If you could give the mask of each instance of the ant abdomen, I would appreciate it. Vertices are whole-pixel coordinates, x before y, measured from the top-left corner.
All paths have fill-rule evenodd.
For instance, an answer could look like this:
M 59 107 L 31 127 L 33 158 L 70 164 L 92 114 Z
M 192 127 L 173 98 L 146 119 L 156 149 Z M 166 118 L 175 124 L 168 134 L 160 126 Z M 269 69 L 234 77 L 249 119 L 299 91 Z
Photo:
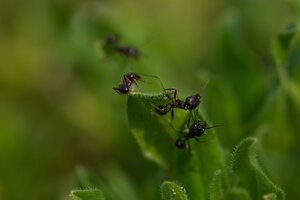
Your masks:
M 129 46 L 117 46 L 116 49 L 117 51 L 125 56 L 135 58 L 135 59 L 139 58 L 140 54 L 139 50 L 137 48 Z

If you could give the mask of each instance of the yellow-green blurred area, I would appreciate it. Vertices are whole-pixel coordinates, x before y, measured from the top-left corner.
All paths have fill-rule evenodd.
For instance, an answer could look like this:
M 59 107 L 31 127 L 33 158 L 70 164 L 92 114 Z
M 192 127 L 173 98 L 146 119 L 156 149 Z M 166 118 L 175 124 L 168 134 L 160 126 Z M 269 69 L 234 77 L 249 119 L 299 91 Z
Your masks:
M 283 188 L 287 195 L 287 199 L 299 199 L 300 171 L 300 142 L 299 137 L 300 123 L 300 35 L 294 35 L 286 62 L 276 67 L 276 60 L 272 55 L 272 42 L 276 35 L 291 23 L 299 24 L 300 10 L 299 0 L 243 0 L 211 1 L 147 0 L 143 1 L 129 0 L 94 1 L 90 0 L 63 1 L 55 0 L 5 0 L 0 2 L 0 199 L 7 200 L 29 199 L 33 200 L 68 199 L 69 191 L 75 187 L 75 172 L 79 165 L 94 173 L 93 177 L 101 182 L 103 191 L 110 191 L 112 199 L 125 199 L 111 188 L 119 188 L 127 191 L 127 199 L 157 199 L 160 175 L 156 173 L 158 167 L 143 157 L 128 128 L 126 109 L 126 95 L 120 95 L 111 89 L 121 83 L 123 73 L 130 71 L 158 75 L 166 87 L 176 87 L 181 98 L 196 93 L 201 93 L 202 99 L 200 109 L 211 123 L 225 123 L 225 128 L 219 128 L 217 133 L 225 155 L 245 136 L 254 136 L 260 138 L 262 149 L 261 160 L 275 183 Z M 109 33 L 117 33 L 125 44 L 131 44 L 141 49 L 142 55 L 138 60 L 124 58 L 117 60 L 104 56 L 99 45 L 103 37 Z

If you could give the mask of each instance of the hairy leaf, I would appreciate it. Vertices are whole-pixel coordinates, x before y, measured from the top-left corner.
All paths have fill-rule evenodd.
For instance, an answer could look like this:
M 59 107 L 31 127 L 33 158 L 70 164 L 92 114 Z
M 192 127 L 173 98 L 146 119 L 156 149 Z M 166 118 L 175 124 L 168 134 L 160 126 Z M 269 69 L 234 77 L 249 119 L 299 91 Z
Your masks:
M 276 194 L 278 199 L 285 199 L 285 195 L 282 189 L 281 189 L 274 184 L 263 171 L 258 163 L 257 158 L 256 147 L 257 139 L 250 137 L 245 139 L 238 145 L 237 145 L 232 154 L 232 158 L 230 168 L 234 174 L 236 174 L 239 180 L 239 185 L 248 190 L 252 199 L 262 199 L 265 194 L 272 193 Z
M 185 189 L 177 184 L 173 182 L 169 181 L 165 181 L 161 186 L 161 188 L 162 200 L 188 200 L 188 198 L 185 192 Z
M 209 196 L 210 194 L 210 200 L 220 200 L 224 199 L 223 193 L 222 182 L 222 172 L 221 170 L 217 170 L 214 174 L 214 175 L 211 182 L 210 187 Z
M 248 191 L 243 188 L 234 187 L 232 188 L 231 188 L 226 192 L 225 199 L 228 200 L 251 200 L 251 198 Z
M 103 194 L 102 194 L 101 190 L 97 189 L 88 189 L 84 190 L 75 190 L 71 192 L 71 194 L 72 200 L 104 200 Z
M 175 129 L 184 129 L 187 125 L 188 112 L 183 110 L 176 109 L 174 120 L 170 122 L 170 115 L 168 112 L 166 116 L 161 116 L 154 111 L 153 105 L 165 100 L 157 95 L 155 99 L 152 94 L 143 93 L 143 95 L 139 94 L 138 96 L 130 95 L 128 99 L 128 116 L 130 128 L 144 155 L 164 168 L 169 179 L 174 179 L 185 186 L 189 194 L 192 199 L 206 199 L 209 194 L 209 186 L 215 170 L 224 168 L 224 163 L 220 147 L 212 129 L 207 130 L 204 135 L 198 139 L 203 142 L 198 142 L 194 139 L 190 139 L 190 144 L 191 152 L 189 153 L 188 149 L 178 149 L 173 142 L 184 133 L 177 133 Z M 214 125 L 208 122 L 209 126 Z
M 167 123 L 163 124 L 158 117 L 156 113 L 153 112 L 153 108 L 150 103 L 144 103 L 140 96 L 128 96 L 128 117 L 130 128 L 145 157 L 155 162 L 164 168 L 168 168 L 172 161 L 172 152 L 174 152 L 175 148 L 172 141 L 170 141 L 171 136 L 167 130 L 168 126 Z M 153 100 L 151 103 L 155 103 Z M 161 98 L 157 101 L 162 100 Z
M 108 165 L 110 166 L 107 166 L 105 171 L 105 175 L 100 182 L 100 187 L 105 194 L 107 199 L 118 200 L 126 200 L 130 199 L 131 200 L 135 200 L 139 199 L 138 196 L 138 191 L 130 177 L 122 170 L 118 167 L 113 165 Z

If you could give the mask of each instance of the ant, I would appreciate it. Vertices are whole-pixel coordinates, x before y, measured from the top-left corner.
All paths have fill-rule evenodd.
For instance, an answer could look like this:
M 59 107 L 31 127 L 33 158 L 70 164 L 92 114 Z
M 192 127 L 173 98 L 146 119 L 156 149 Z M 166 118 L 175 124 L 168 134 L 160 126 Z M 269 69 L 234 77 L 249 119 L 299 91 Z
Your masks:
M 151 105 L 154 106 L 157 113 L 161 115 L 164 115 L 171 111 L 171 118 L 173 121 L 174 117 L 174 109 L 177 108 L 185 110 L 189 110 L 190 114 L 188 121 L 188 127 L 189 125 L 191 115 L 193 119 L 192 112 L 192 110 L 196 109 L 200 104 L 201 95 L 197 94 L 189 96 L 183 101 L 179 99 L 177 99 L 177 89 L 175 88 L 167 88 L 166 90 L 162 82 L 159 77 L 155 76 L 152 77 L 159 79 L 160 84 L 164 91 L 166 95 L 166 96 L 170 101 L 168 104 L 164 105 Z M 172 96 L 168 95 L 166 91 L 171 91 Z
M 104 40 L 106 45 L 115 45 L 118 41 L 119 40 L 119 36 L 111 34 L 109 34 L 105 36 Z
M 139 58 L 141 53 L 140 52 L 136 47 L 125 45 L 121 45 L 117 42 L 119 42 L 119 35 L 109 34 L 104 37 L 104 48 L 105 48 L 107 52 L 116 52 L 130 58 L 138 59 Z
M 104 40 L 104 42 L 103 47 L 106 52 L 107 53 L 109 54 L 115 51 L 115 49 L 119 40 L 119 36 L 113 34 L 109 34 L 105 36 L 103 40 Z
M 189 110 L 190 114 L 188 121 L 188 126 L 189 124 L 190 119 L 191 115 L 193 119 L 193 117 L 191 111 L 195 109 L 199 106 L 201 97 L 199 94 L 194 94 L 196 95 L 189 96 L 183 101 L 179 99 L 177 99 L 177 89 L 173 88 L 168 88 L 170 89 L 164 89 L 164 91 L 169 90 L 174 94 L 172 97 L 167 95 L 167 96 L 171 101 L 166 105 L 161 105 L 155 106 L 155 109 L 158 114 L 164 115 L 171 111 L 171 118 L 173 121 L 174 117 L 174 109 L 177 108 L 185 110 Z
M 140 52 L 137 48 L 130 46 L 122 46 L 118 45 L 117 47 L 116 45 L 116 51 L 125 56 L 131 58 L 129 57 L 136 59 L 138 59 L 140 56 Z
M 200 118 L 197 118 L 194 122 L 189 128 L 187 133 L 184 131 L 176 130 L 175 128 L 176 131 L 184 134 L 184 135 L 179 137 L 175 142 L 175 146 L 179 149 L 189 148 L 188 149 L 189 153 L 190 151 L 190 145 L 189 140 L 193 138 L 197 141 L 200 142 L 204 142 L 206 141 L 201 141 L 197 138 L 203 135 L 206 129 L 208 129 L 216 127 L 224 126 L 223 124 L 219 125 L 211 126 L 212 127 L 207 127 L 207 123 L 202 121 Z M 173 125 L 172 127 L 174 128 Z
M 123 77 L 122 84 L 120 84 L 118 88 L 112 88 L 120 94 L 128 94 L 132 85 L 133 84 L 137 84 L 136 82 L 139 80 L 141 80 L 141 76 L 140 76 L 137 74 L 133 72 L 130 72 L 126 74 Z

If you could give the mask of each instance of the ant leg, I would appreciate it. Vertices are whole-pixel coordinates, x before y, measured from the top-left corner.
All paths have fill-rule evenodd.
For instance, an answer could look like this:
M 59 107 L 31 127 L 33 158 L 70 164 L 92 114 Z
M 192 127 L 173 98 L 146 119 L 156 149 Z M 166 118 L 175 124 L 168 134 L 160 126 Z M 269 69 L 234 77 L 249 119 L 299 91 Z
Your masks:
M 159 107 L 152 103 L 148 100 L 147 99 L 143 99 L 144 103 L 146 103 L 150 105 L 157 110 L 159 110 L 162 114 L 163 112 L 162 108 Z
M 174 118 L 174 109 L 172 107 L 171 112 L 171 120 L 175 119 Z
M 138 73 L 144 76 L 152 77 L 153 78 L 157 78 L 155 79 L 159 80 L 159 82 L 161 86 L 162 87 L 164 92 L 167 91 L 171 91 L 173 96 L 172 97 L 167 94 L 166 95 L 169 99 L 174 100 L 172 99 L 176 99 L 177 95 L 177 89 L 175 88 L 168 88 L 166 89 L 163 84 L 161 80 L 158 76 L 154 75 L 149 75 L 142 73 Z
M 165 89 L 165 88 L 161 80 L 158 76 L 154 75 L 150 75 L 142 73 L 138 73 L 144 76 L 155 78 L 158 80 L 159 80 L 159 82 L 161 86 L 163 89 L 164 91 Z
M 168 89 L 164 89 L 164 91 L 171 91 L 173 95 L 173 97 L 172 97 L 167 94 L 166 95 L 169 99 L 174 100 L 176 100 L 177 96 L 177 89 L 175 88 L 166 88 Z
M 187 122 L 188 125 L 188 129 L 190 126 L 190 121 L 191 115 L 189 115 L 188 120 L 188 124 Z
M 218 124 L 213 126 L 207 127 L 205 128 L 208 129 L 212 128 L 226 126 L 223 124 Z M 204 127 L 205 126 L 208 124 L 204 123 Z
M 201 140 L 201 141 L 197 138 L 195 136 L 195 140 L 198 142 L 203 143 L 211 142 L 211 140 Z
M 192 116 L 192 119 L 195 123 L 195 120 L 191 110 L 189 110 L 188 124 L 188 127 L 190 127 L 190 119 Z
M 185 134 L 185 132 L 177 129 L 173 126 L 173 124 L 169 122 L 169 125 L 177 132 L 181 134 Z M 183 137 L 183 136 L 182 135 L 182 137 Z
M 198 117 L 199 110 L 199 106 L 198 104 L 196 112 L 196 116 Z
M 145 76 L 155 78 L 159 81 L 160 84 L 163 89 L 165 88 L 162 82 L 159 77 L 154 75 L 146 74 L 139 72 L 137 73 L 140 74 L 143 76 Z M 146 82 L 148 81 L 142 80 L 145 82 Z M 151 83 L 151 82 L 147 82 L 149 83 Z
M 130 80 L 124 75 L 123 76 L 123 83 L 127 85 L 129 85 Z

